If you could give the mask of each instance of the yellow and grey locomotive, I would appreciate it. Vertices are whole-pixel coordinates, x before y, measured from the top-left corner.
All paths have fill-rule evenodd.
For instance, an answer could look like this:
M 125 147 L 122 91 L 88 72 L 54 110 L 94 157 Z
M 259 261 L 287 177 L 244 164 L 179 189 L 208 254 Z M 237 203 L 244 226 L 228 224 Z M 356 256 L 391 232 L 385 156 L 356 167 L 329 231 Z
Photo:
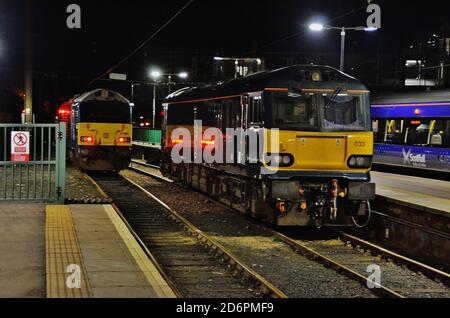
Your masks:
M 164 104 L 163 137 L 163 157 L 161 169 L 166 176 L 209 195 L 237 210 L 261 220 L 283 226 L 304 226 L 327 227 L 360 225 L 369 219 L 370 209 L 369 201 L 375 197 L 375 185 L 369 182 L 373 153 L 373 134 L 371 130 L 369 91 L 361 82 L 333 68 L 325 66 L 299 65 L 253 75 L 214 86 L 184 89 L 169 95 Z M 240 140 L 244 149 L 257 148 L 258 157 L 256 161 L 245 151 L 238 150 L 233 154 L 237 161 L 212 162 L 198 161 L 199 151 L 194 149 L 199 142 L 203 148 L 225 149 L 228 141 L 237 136 L 230 136 L 229 129 L 236 129 L 242 132 L 258 132 L 264 136 L 255 146 L 248 136 Z M 193 160 L 179 161 L 173 158 L 174 150 L 181 142 L 185 153 Z M 193 134 L 188 143 L 176 134 L 181 127 Z M 204 136 L 209 128 L 221 131 L 223 137 Z M 202 123 L 200 138 L 196 137 L 196 125 L 198 121 Z

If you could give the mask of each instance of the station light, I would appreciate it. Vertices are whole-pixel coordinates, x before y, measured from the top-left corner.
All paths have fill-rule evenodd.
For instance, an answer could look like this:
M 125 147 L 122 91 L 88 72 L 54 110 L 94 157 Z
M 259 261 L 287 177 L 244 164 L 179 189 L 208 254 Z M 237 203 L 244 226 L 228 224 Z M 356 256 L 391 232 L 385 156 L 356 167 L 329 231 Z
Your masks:
M 225 59 L 222 57 L 214 57 L 214 60 L 217 61 L 222 61 Z
M 310 31 L 311 30 L 317 32 L 319 32 L 324 30 L 324 26 L 323 24 L 315 23 L 314 23 L 309 26 Z
M 186 72 L 181 72 L 178 74 L 179 78 L 183 79 L 187 79 L 188 77 L 188 73 Z
M 157 70 L 153 70 L 152 72 L 151 70 L 151 76 L 153 79 L 157 79 L 161 77 L 161 72 Z
M 369 32 L 373 32 L 378 30 L 378 28 L 374 27 L 368 27 L 364 28 L 364 31 Z

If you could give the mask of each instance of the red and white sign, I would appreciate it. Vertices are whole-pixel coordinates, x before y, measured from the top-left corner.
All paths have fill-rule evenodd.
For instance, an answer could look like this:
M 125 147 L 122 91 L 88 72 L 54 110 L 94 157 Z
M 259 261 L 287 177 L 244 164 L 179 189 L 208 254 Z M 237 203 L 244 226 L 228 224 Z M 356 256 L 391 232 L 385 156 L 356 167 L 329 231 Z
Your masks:
M 30 132 L 17 132 L 13 131 L 11 134 L 11 162 L 30 162 Z

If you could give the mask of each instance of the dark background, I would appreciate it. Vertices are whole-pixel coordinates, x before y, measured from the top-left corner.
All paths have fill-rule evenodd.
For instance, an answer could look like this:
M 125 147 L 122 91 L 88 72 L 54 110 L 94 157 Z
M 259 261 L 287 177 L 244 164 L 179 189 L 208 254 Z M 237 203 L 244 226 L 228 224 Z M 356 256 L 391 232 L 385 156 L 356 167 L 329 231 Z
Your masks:
M 25 56 L 28 42 L 32 48 L 32 69 L 34 76 L 34 106 L 37 112 L 44 107 L 54 109 L 61 101 L 79 93 L 98 87 L 115 88 L 130 97 L 131 83 L 112 83 L 106 80 L 88 84 L 130 53 L 181 8 L 188 0 L 145 1 L 131 0 L 32 0 L 0 0 L 0 84 L 2 90 L 8 89 L 20 95 L 24 88 Z M 366 24 L 368 0 L 197 0 L 144 48 L 114 71 L 127 74 L 130 81 L 149 81 L 148 72 L 153 65 L 165 72 L 174 73 L 185 71 L 190 73 L 190 82 L 206 82 L 214 80 L 212 56 L 266 57 L 268 69 L 284 66 L 288 64 L 313 62 L 338 66 L 340 43 L 338 30 L 312 34 L 306 27 L 315 20 L 337 26 L 357 26 Z M 366 55 L 397 56 L 403 54 L 405 48 L 420 40 L 425 40 L 433 34 L 446 35 L 450 22 L 444 1 L 425 1 L 372 1 L 382 6 L 382 29 L 375 33 L 351 32 L 347 33 L 347 72 L 370 84 L 370 80 L 363 77 L 369 72 L 363 69 L 358 71 L 359 60 Z M 82 11 L 82 30 L 69 30 L 66 26 L 66 8 L 71 3 L 80 4 Z M 136 89 L 138 102 L 147 105 L 152 93 L 151 87 L 143 86 Z M 394 64 L 387 63 L 384 72 L 396 71 Z M 167 87 L 158 87 L 158 95 L 165 96 Z M 137 113 L 148 114 L 144 105 L 137 107 Z

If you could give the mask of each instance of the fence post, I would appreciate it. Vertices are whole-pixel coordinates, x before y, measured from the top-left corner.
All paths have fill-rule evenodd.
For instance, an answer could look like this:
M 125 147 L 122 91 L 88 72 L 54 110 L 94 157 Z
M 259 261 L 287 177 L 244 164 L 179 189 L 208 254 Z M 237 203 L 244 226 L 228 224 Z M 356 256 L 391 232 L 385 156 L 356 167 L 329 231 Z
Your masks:
M 57 146 L 56 150 L 57 156 L 56 160 L 57 162 L 57 189 L 58 201 L 63 204 L 65 200 L 65 193 L 66 171 L 66 124 L 61 122 L 58 126 L 58 130 L 56 138 L 57 140 L 56 144 Z

